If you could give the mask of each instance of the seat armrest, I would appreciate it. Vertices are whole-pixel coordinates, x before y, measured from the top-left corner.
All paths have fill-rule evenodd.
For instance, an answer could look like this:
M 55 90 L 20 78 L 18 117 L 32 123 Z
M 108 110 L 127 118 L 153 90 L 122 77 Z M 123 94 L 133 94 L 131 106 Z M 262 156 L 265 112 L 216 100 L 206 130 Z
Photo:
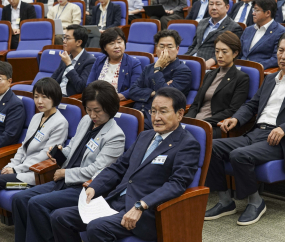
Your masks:
M 82 99 L 82 94 L 76 94 L 71 96 L 68 98 L 72 98 L 80 100 Z
M 9 51 L 10 50 L 4 50 L 0 51 L 0 60 L 2 61 L 6 61 L 6 56 Z
M 188 105 L 187 104 L 185 110 L 184 115 L 188 113 L 189 109 L 191 106 L 191 104 Z
M 82 184 L 84 185 L 81 186 L 85 187 L 88 187 L 92 181 L 92 179 L 89 180 Z
M 0 148 L 0 169 L 1 169 L 9 163 L 11 158 L 13 158 L 16 153 L 18 149 L 22 144 L 13 144 L 15 145 L 11 145 L 4 147 Z
M 130 28 L 130 25 L 123 25 L 125 26 L 121 26 L 121 28 L 126 38 L 127 41 L 128 39 L 129 32 Z
M 129 99 L 128 100 L 122 101 L 120 101 L 120 106 L 128 107 L 132 108 L 135 102 L 133 100 Z
M 211 66 L 210 70 L 213 70 L 218 68 L 218 65 L 215 65 Z
M 191 9 L 191 7 L 184 7 L 183 10 L 184 18 L 186 18 L 188 14 Z
M 26 80 L 28 81 L 24 81 L 16 82 L 11 84 L 10 87 L 20 84 L 31 85 L 33 81 L 34 80 Z
M 59 166 L 55 163 L 49 159 L 48 159 L 46 160 L 45 160 L 34 165 L 29 168 L 32 171 L 38 174 L 40 174 L 40 175 L 48 172 L 59 168 Z
M 273 68 L 269 68 L 265 70 L 264 69 L 264 74 L 265 76 L 276 72 L 279 71 L 279 67 L 275 67 Z

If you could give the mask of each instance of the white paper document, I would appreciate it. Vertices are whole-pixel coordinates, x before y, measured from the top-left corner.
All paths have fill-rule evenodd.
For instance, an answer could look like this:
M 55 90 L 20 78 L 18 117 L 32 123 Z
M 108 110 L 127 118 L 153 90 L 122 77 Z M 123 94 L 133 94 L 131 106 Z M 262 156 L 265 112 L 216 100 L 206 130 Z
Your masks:
M 86 224 L 95 219 L 102 217 L 110 216 L 119 213 L 110 207 L 109 205 L 102 196 L 99 197 L 91 200 L 89 204 L 86 203 L 87 196 L 85 190 L 85 188 L 83 188 L 80 194 L 78 204 L 79 213 L 83 222 Z

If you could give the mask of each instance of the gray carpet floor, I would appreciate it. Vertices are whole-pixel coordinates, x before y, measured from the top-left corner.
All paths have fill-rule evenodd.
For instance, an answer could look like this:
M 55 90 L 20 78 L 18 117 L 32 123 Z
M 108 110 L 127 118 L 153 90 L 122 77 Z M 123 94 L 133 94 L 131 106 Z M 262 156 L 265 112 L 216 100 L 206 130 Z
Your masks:
M 234 215 L 224 217 L 214 221 L 205 221 L 203 232 L 203 242 L 285 242 L 285 201 L 275 199 L 267 197 L 264 197 L 267 207 L 267 211 L 266 212 L 259 222 L 250 226 L 238 226 L 236 222 L 246 206 L 248 200 L 236 201 L 238 213 Z M 0 242 L 14 242 L 14 226 L 6 226 L 0 223 Z M 218 200 L 217 195 L 214 193 L 210 194 L 207 209 L 215 205 Z M 186 242 L 185 240 L 180 242 Z

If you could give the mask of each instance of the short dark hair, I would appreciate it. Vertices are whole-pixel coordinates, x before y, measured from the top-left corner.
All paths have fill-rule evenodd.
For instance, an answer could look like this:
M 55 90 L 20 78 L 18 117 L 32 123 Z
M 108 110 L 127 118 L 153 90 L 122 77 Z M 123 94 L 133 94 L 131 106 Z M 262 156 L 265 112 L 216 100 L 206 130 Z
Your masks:
M 104 54 L 108 56 L 108 54 L 105 50 L 106 45 L 111 42 L 116 40 L 119 37 L 121 37 L 123 40 L 125 44 L 125 48 L 126 46 L 126 38 L 123 32 L 120 28 L 116 27 L 106 29 L 101 35 L 100 40 L 100 46 L 101 50 Z
M 172 37 L 174 39 L 176 46 L 179 46 L 182 40 L 180 35 L 179 34 L 176 30 L 166 29 L 160 31 L 154 35 L 154 41 L 156 45 L 157 45 L 160 39 L 166 37 Z
M 7 77 L 7 79 L 13 78 L 12 77 L 13 72 L 12 65 L 10 63 L 6 62 L 0 61 L 0 75 L 3 75 Z
M 156 93 L 155 97 L 159 96 L 168 97 L 166 98 L 171 98 L 173 102 L 173 108 L 175 112 L 175 114 L 178 110 L 183 109 L 185 110 L 186 106 L 186 99 L 185 95 L 182 92 L 175 88 L 171 87 L 162 87 L 164 88 L 160 88 Z
M 240 40 L 237 35 L 233 33 L 230 31 L 226 31 L 216 37 L 214 44 L 216 45 L 220 41 L 229 47 L 233 52 L 238 51 L 238 55 L 235 58 L 235 59 L 238 58 L 239 54 L 241 51 L 241 44 Z
M 277 11 L 277 2 L 276 4 L 275 0 L 254 0 L 252 3 L 253 8 L 256 5 L 260 7 L 264 12 L 270 10 L 271 12 L 271 18 L 274 19 Z
M 73 35 L 75 39 L 75 41 L 80 40 L 82 40 L 81 48 L 84 48 L 87 42 L 88 38 L 88 33 L 87 29 L 81 26 L 76 24 L 73 24 L 68 26 L 67 25 L 66 30 L 74 30 Z
M 46 77 L 37 81 L 33 88 L 33 95 L 35 95 L 35 91 L 40 94 L 45 95 L 50 99 L 53 101 L 53 107 L 58 106 L 60 103 L 62 98 L 62 94 L 61 89 L 59 83 L 52 78 L 48 77 Z
M 223 0 L 225 4 L 225 5 L 229 5 L 229 0 Z
M 283 39 L 285 39 L 285 33 L 283 33 L 279 39 L 277 47 L 279 48 L 280 44 Z
M 109 115 L 111 119 L 115 116 L 119 109 L 120 105 L 120 100 L 116 91 L 113 85 L 112 85 L 106 81 L 97 80 L 95 81 L 90 83 L 84 90 L 82 96 L 82 103 L 86 110 L 87 101 L 97 101 L 102 107 L 103 111 Z

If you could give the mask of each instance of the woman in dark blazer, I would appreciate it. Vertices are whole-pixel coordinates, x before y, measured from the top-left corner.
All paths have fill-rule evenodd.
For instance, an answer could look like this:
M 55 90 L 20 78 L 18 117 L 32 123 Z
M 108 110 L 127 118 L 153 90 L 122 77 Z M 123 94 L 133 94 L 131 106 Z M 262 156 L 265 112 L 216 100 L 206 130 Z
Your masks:
M 141 74 L 142 70 L 140 61 L 124 53 L 125 49 L 126 41 L 125 36 L 121 29 L 116 27 L 117 28 L 111 28 L 102 33 L 100 40 L 100 44 L 101 50 L 105 54 L 97 58 L 92 68 L 89 76 L 87 82 L 86 86 L 90 83 L 96 80 L 103 80 L 108 82 L 112 84 L 115 88 L 118 93 L 120 100 L 125 100 L 129 98 L 129 89 Z
M 212 71 L 207 72 L 204 78 L 203 83 L 198 92 L 188 112 L 185 116 L 193 118 L 202 119 L 212 124 L 213 128 L 213 138 L 221 138 L 221 131 L 219 127 L 217 127 L 217 123 L 232 116 L 246 100 L 249 88 L 249 76 L 245 73 L 238 70 L 234 64 L 234 61 L 237 57 L 241 49 L 240 39 L 230 31 L 226 31 L 218 36 L 215 42 L 215 53 L 219 68 Z

